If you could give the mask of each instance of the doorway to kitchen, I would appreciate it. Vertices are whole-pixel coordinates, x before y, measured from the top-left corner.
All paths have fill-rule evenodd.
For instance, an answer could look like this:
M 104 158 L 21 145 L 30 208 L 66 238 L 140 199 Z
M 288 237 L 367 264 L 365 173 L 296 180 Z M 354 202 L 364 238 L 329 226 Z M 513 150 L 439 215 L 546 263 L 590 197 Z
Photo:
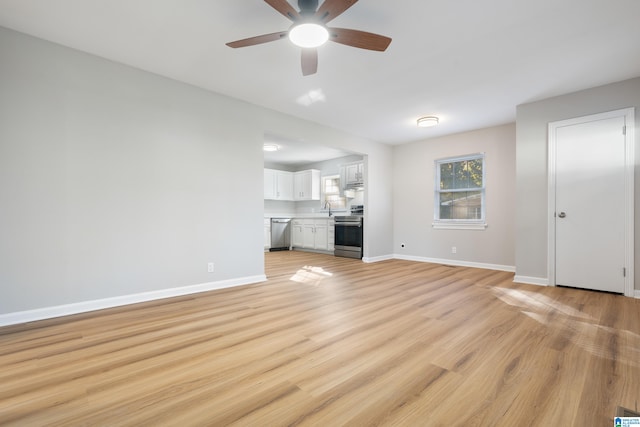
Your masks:
M 634 109 L 626 109 L 549 123 L 549 284 L 621 293 L 632 297 L 634 290 L 633 272 L 634 252 Z
M 273 248 L 273 218 L 280 221 L 289 220 L 290 226 L 290 249 L 335 255 L 336 223 L 338 217 L 350 215 L 354 207 L 364 205 L 366 193 L 366 155 L 309 142 L 265 133 L 264 144 L 274 151 L 264 151 L 264 247 L 266 252 Z M 286 242 L 280 249 L 287 248 Z

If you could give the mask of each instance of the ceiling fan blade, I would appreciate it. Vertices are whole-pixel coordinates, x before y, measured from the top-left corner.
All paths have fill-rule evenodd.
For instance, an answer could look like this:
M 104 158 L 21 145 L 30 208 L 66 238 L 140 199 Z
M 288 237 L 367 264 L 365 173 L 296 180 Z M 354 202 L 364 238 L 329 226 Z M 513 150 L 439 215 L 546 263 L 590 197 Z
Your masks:
M 265 0 L 266 3 L 283 15 L 289 19 L 293 21 L 300 19 L 300 15 L 298 11 L 293 8 L 286 0 Z
M 334 28 L 329 28 L 330 37 L 329 40 L 342 44 L 354 47 L 377 51 L 385 51 L 393 39 L 388 37 L 372 33 L 352 29 Z
M 340 15 L 356 3 L 359 0 L 325 0 L 323 4 L 319 7 L 315 15 L 319 19 L 325 23 L 327 23 Z
M 317 72 L 318 62 L 318 52 L 316 48 L 303 48 L 302 51 L 301 61 L 302 69 L 303 76 L 314 74 Z
M 228 46 L 234 48 L 246 47 L 278 40 L 282 39 L 287 37 L 288 31 L 282 31 L 280 32 L 274 33 L 257 36 L 231 42 L 225 44 Z

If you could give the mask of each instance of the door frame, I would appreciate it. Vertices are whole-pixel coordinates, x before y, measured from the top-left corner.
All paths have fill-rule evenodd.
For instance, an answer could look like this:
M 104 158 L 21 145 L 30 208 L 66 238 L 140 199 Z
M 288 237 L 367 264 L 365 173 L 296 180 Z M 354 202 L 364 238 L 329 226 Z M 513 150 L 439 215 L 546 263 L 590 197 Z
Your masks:
M 555 221 L 556 203 L 556 130 L 562 127 L 623 116 L 625 120 L 625 200 L 624 204 L 625 248 L 625 261 L 626 274 L 624 278 L 624 296 L 633 297 L 635 292 L 634 285 L 634 183 L 635 155 L 635 107 L 622 109 L 564 120 L 549 123 L 548 128 L 548 267 L 548 281 L 550 286 L 556 286 L 556 253 L 555 249 L 556 237 Z

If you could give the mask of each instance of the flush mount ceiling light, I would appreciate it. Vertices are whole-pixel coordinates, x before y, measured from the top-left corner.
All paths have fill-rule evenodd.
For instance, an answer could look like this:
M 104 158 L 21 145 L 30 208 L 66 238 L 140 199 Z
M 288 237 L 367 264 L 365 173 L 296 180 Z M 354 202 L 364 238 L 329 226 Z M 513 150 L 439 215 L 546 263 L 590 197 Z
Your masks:
M 276 144 L 264 144 L 263 146 L 263 150 L 269 152 L 274 152 L 279 150 L 281 148 Z
M 315 48 L 320 46 L 327 42 L 329 38 L 329 33 L 326 27 L 317 23 L 311 22 L 306 22 L 293 26 L 289 31 L 288 36 L 292 43 L 303 48 Z
M 426 117 L 422 117 L 417 120 L 417 126 L 420 127 L 431 127 L 435 126 L 439 124 L 439 118 L 435 116 L 424 116 Z

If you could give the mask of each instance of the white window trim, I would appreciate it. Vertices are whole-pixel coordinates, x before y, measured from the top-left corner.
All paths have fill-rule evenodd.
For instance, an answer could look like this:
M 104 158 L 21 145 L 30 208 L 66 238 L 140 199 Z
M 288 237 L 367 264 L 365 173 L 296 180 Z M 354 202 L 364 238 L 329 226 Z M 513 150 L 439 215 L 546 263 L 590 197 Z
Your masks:
M 484 230 L 487 228 L 486 217 L 486 156 L 484 152 L 460 156 L 437 159 L 434 163 L 435 167 L 434 192 L 434 210 L 432 226 L 435 229 L 464 230 Z M 481 206 L 481 215 L 482 219 L 476 220 L 465 220 L 457 219 L 443 220 L 439 219 L 439 204 L 440 166 L 441 163 L 448 163 L 481 158 L 483 162 L 482 178 L 483 182 L 483 186 L 481 189 L 483 202 Z
M 468 221 L 464 221 L 459 223 L 457 223 L 446 221 L 433 221 L 432 225 L 434 229 L 450 229 L 455 230 L 453 229 L 462 230 L 483 230 L 487 228 L 486 222 L 474 223 Z

